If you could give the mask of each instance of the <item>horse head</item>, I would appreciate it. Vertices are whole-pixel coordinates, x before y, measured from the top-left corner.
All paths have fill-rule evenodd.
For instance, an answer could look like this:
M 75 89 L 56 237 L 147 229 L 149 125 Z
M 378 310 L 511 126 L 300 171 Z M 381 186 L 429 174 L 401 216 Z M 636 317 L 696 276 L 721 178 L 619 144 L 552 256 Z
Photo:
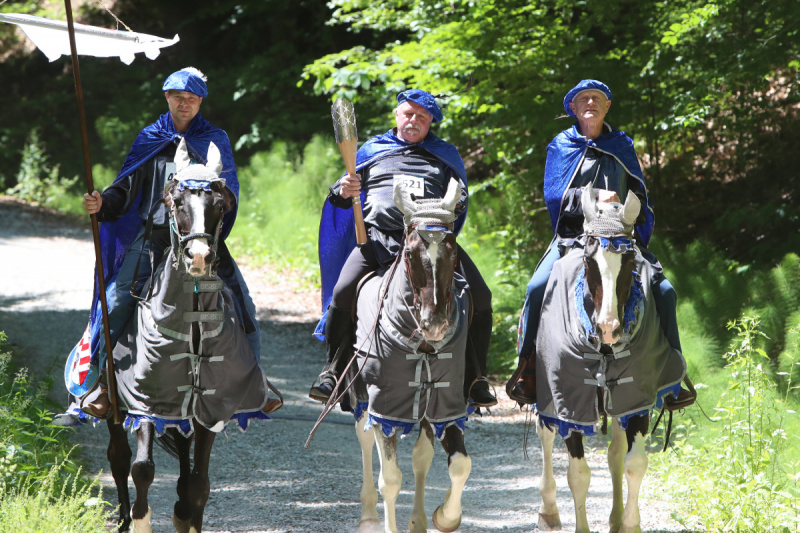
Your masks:
M 413 294 L 415 318 L 426 341 L 440 341 L 449 328 L 452 302 L 452 291 L 457 249 L 454 227 L 456 205 L 461 196 L 458 181 L 451 180 L 444 198 L 432 199 L 414 199 L 399 181 L 394 186 L 394 203 L 404 215 L 406 230 L 403 258 Z
M 584 232 L 586 236 L 586 244 L 584 250 L 584 261 L 586 272 L 586 280 L 594 306 L 592 321 L 599 338 L 603 344 L 612 345 L 619 341 L 623 332 L 622 317 L 631 291 L 635 254 L 633 234 L 634 226 L 642 205 L 635 194 L 629 190 L 624 204 L 620 204 L 618 196 L 614 195 L 610 201 L 598 201 L 597 194 L 589 183 L 582 192 L 582 203 L 584 214 Z
M 231 210 L 236 201 L 234 194 L 226 186 L 225 179 L 220 177 L 222 163 L 219 150 L 213 143 L 209 144 L 206 164 L 193 164 L 190 159 L 185 139 L 182 139 L 175 155 L 176 173 L 167 185 L 167 191 L 172 199 L 171 217 L 173 227 L 172 231 L 177 241 L 179 253 L 187 272 L 193 277 L 212 276 L 219 236 L 221 231 L 224 214 Z

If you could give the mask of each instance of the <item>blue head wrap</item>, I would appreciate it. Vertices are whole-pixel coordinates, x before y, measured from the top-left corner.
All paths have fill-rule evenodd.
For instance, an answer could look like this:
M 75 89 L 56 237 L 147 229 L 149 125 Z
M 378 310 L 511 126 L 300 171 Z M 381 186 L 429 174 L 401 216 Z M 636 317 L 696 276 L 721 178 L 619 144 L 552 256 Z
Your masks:
M 165 81 L 162 88 L 163 91 L 174 90 L 190 92 L 200 97 L 207 97 L 208 92 L 204 77 L 200 71 L 191 67 L 188 67 L 171 74 Z
M 433 123 L 440 122 L 443 118 L 442 112 L 435 100 L 434 96 L 427 92 L 419 89 L 412 89 L 401 92 L 397 96 L 398 105 L 406 101 L 411 101 L 425 108 L 433 117 Z
M 569 116 L 576 117 L 569 105 L 579 93 L 588 90 L 596 90 L 604 93 L 608 100 L 612 100 L 612 93 L 608 86 L 598 80 L 587 79 L 580 82 L 565 95 L 563 102 L 564 108 Z

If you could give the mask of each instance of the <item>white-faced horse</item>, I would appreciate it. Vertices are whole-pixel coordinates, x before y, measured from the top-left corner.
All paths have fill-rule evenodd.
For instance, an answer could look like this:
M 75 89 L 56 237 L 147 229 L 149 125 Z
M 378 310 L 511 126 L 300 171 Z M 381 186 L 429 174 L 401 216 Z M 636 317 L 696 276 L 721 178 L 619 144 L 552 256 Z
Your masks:
M 670 347 L 661 329 L 651 292 L 652 266 L 641 254 L 633 239 L 633 228 L 641 207 L 639 200 L 629 191 L 625 202 L 599 202 L 590 184 L 582 193 L 585 240 L 565 253 L 555 265 L 548 285 L 537 342 L 537 431 L 543 448 L 543 470 L 539 486 L 542 501 L 539 512 L 539 529 L 558 530 L 561 526 L 556 500 L 556 487 L 553 472 L 553 447 L 556 431 L 563 437 L 569 454 L 568 483 L 574 499 L 577 532 L 589 533 L 586 502 L 590 479 L 590 471 L 584 454 L 583 435 L 592 435 L 602 412 L 612 417 L 612 436 L 607 458 L 613 487 L 613 503 L 609 520 L 610 532 L 640 532 L 639 490 L 648 465 L 645 446 L 650 410 L 659 406 L 666 395 L 678 395 L 686 367 L 682 354 Z M 627 501 L 623 502 L 622 476 L 627 479 L 628 490 Z
M 367 280 L 359 290 L 355 347 L 360 373 L 353 387 L 357 421 L 356 432 L 362 448 L 363 472 L 361 495 L 362 509 L 361 530 L 374 530 L 380 523 L 376 508 L 378 497 L 373 481 L 372 456 L 373 445 L 377 443 L 380 462 L 379 487 L 384 503 L 384 531 L 396 533 L 395 504 L 403 482 L 397 455 L 397 433 L 406 434 L 418 423 L 421 431 L 411 454 L 416 492 L 408 529 L 413 533 L 424 533 L 427 529 L 424 495 L 426 477 L 434 456 L 434 437 L 439 439 L 448 457 L 448 468 L 451 484 L 444 501 L 432 514 L 433 525 L 440 531 L 455 531 L 461 523 L 461 495 L 471 469 L 471 460 L 465 448 L 463 432 L 467 414 L 467 406 L 463 393 L 465 347 L 469 316 L 469 302 L 462 283 L 454 283 L 457 246 L 453 230 L 454 210 L 460 195 L 458 183 L 451 181 L 444 199 L 413 200 L 402 186 L 395 185 L 394 203 L 405 214 L 406 232 L 404 248 L 389 271 Z
M 172 202 L 170 218 L 171 246 L 166 257 L 142 291 L 147 296 L 138 303 L 136 312 L 114 349 L 115 371 L 122 410 L 126 413 L 125 425 L 137 432 L 138 448 L 133 465 L 124 426 L 109 422 L 110 441 L 107 453 L 120 500 L 120 530 L 127 530 L 132 519 L 134 533 L 151 532 L 148 491 L 155 474 L 152 450 L 154 439 L 179 459 L 180 471 L 177 487 L 178 500 L 174 506 L 173 523 L 179 533 L 201 532 L 204 509 L 210 493 L 208 467 L 215 435 L 233 420 L 244 430 L 251 419 L 268 418 L 262 411 L 267 399 L 267 382 L 248 342 L 236 310 L 233 293 L 216 274 L 216 253 L 224 214 L 231 209 L 236 199 L 219 176 L 222 166 L 217 147 L 210 145 L 207 165 L 191 164 L 186 146 L 182 140 L 175 157 L 176 175 L 167 185 Z M 127 483 L 129 471 L 136 487 L 136 499 L 131 509 Z M 194 456 L 189 455 L 194 440 Z

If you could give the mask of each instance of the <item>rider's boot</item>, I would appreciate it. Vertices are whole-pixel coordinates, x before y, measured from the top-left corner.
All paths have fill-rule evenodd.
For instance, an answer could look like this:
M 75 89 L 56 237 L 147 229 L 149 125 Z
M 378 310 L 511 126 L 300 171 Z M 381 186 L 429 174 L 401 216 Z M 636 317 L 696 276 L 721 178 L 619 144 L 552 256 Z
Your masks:
M 347 363 L 347 359 L 341 356 L 345 353 L 349 354 L 352 349 L 353 322 L 350 310 L 341 309 L 331 305 L 328 310 L 325 329 L 327 363 L 322 372 L 312 385 L 308 397 L 321 402 L 327 402 L 334 390 L 342 365 Z
M 476 407 L 490 407 L 497 404 L 497 399 L 490 389 L 490 385 L 486 377 L 487 360 L 490 340 L 492 332 L 492 309 L 476 313 L 473 315 L 468 334 L 465 375 L 465 384 L 467 389 L 465 392 L 469 405 Z
M 536 384 L 535 361 L 535 352 L 526 356 L 520 355 L 517 368 L 508 381 L 506 385 L 506 391 L 510 399 L 515 401 L 522 405 L 533 404 L 536 402 Z

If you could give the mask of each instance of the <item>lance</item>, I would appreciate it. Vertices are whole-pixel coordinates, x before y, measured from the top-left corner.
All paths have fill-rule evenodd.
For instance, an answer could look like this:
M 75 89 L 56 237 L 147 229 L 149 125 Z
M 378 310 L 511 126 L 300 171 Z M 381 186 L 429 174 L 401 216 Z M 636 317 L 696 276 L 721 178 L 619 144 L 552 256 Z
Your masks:
M 355 113 L 352 102 L 342 98 L 337 98 L 331 108 L 335 137 L 338 146 L 347 172 L 350 176 L 356 176 L 356 171 L 357 134 Z M 367 241 L 362 209 L 359 195 L 352 197 L 353 208 L 357 245 L 364 245 Z
M 95 251 L 97 282 L 102 315 L 103 329 L 107 355 L 106 362 L 108 392 L 112 407 L 113 419 L 115 424 L 122 423 L 117 398 L 116 380 L 109 325 L 103 264 L 97 215 L 90 214 Z M 80 73 L 74 29 L 71 4 L 70 0 L 65 0 L 65 4 L 72 62 L 83 149 L 87 189 L 89 194 L 93 194 L 94 188 L 88 142 L 88 137 L 83 103 Z

